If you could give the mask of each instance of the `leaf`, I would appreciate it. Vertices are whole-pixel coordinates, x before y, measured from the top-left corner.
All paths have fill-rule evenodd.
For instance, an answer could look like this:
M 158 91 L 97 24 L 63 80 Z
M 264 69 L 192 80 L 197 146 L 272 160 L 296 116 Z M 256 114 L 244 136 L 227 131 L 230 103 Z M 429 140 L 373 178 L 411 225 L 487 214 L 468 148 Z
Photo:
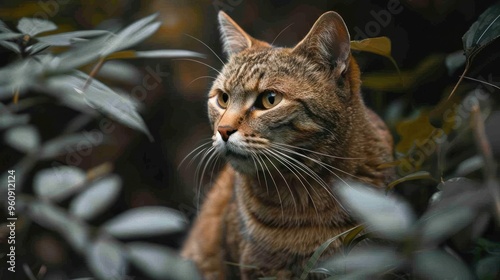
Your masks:
M 425 251 L 415 254 L 413 267 L 416 273 L 420 275 L 424 279 L 476 279 L 473 276 L 464 264 L 450 255 L 440 250 L 434 250 L 430 251 Z
M 19 126 L 11 128 L 6 132 L 5 136 L 5 140 L 10 146 L 15 148 L 20 151 L 26 153 L 30 153 L 35 151 L 40 145 L 40 138 L 39 134 L 37 130 L 34 126 L 28 125 L 22 125 L 24 126 Z
M 78 220 L 70 217 L 60 208 L 46 202 L 35 201 L 30 203 L 30 209 L 29 213 L 30 217 L 40 225 L 46 228 L 56 231 L 64 237 L 76 250 L 81 251 L 87 247 L 89 231 L 87 227 Z
M 5 33 L 12 33 L 13 31 L 9 28 L 8 27 L 4 22 L 0 20 L 0 32 Z
M 140 42 L 150 36 L 157 31 L 161 24 L 160 22 L 155 22 L 151 23 L 159 14 L 154 14 L 139 20 L 130 25 L 124 29 L 115 36 L 111 37 L 107 45 L 99 54 L 101 57 L 105 57 L 117 51 L 123 50 Z
M 14 126 L 18 126 L 25 125 L 29 122 L 30 118 L 31 117 L 27 114 L 18 115 L 18 114 L 3 113 L 4 112 L 0 113 L 0 129 L 5 129 Z
M 111 205 L 114 202 L 118 195 L 121 187 L 121 179 L 116 175 L 111 175 L 99 180 L 95 182 L 72 201 L 69 207 L 69 212 L 75 216 L 85 220 L 89 220 L 101 213 Z
M 182 280 L 201 279 L 197 272 L 197 269 L 193 263 L 181 258 L 172 250 L 161 246 L 143 242 L 133 242 L 126 244 L 131 262 L 135 264 L 137 268 L 150 277 L 156 279 L 169 279 Z
M 430 244 L 434 245 L 440 243 L 471 223 L 476 216 L 473 210 L 466 207 L 447 207 L 449 208 L 439 209 L 427 213 L 416 223 L 420 228 L 421 239 L 423 244 Z
M 121 59 L 144 58 L 167 58 L 190 57 L 194 57 L 202 58 L 206 57 L 202 54 L 195 52 L 184 50 L 162 50 L 140 51 L 134 51 L 128 50 L 124 51 L 116 52 L 106 57 L 106 59 Z
M 495 3 L 497 4 L 491 6 L 487 9 L 480 15 L 478 19 L 469 29 L 462 38 L 464 50 L 466 52 L 466 56 L 470 58 L 476 54 L 481 48 L 487 45 L 500 36 L 500 3 Z
M 39 155 L 40 159 L 47 159 L 56 157 L 74 151 L 78 151 L 78 144 L 89 144 L 92 146 L 96 146 L 101 143 L 92 142 L 85 136 L 89 136 L 84 133 L 79 133 L 61 136 L 50 140 L 44 143 L 40 150 Z
M 17 29 L 25 34 L 32 36 L 32 37 L 40 33 L 57 29 L 57 25 L 56 25 L 52 22 L 47 20 L 36 18 L 23 18 L 18 22 Z
M 30 46 L 26 48 L 26 52 L 30 53 L 29 54 L 29 55 L 33 55 L 31 56 L 38 54 L 47 49 L 47 48 L 51 46 L 45 43 L 41 42 L 42 43 L 37 43 Z
M 318 247 L 310 258 L 305 265 L 304 270 L 300 276 L 300 280 L 303 280 L 307 279 L 308 275 L 315 266 L 321 256 L 324 252 L 331 244 L 332 243 L 337 240 L 341 237 L 360 228 L 362 229 L 363 227 L 359 225 L 358 225 L 333 237 L 329 239 L 320 246 Z
M 414 180 L 419 180 L 424 179 L 435 180 L 429 172 L 425 171 L 419 171 L 405 176 L 389 183 L 387 189 L 388 190 L 392 189 L 395 186 L 403 182 Z
M 466 62 L 466 58 L 463 51 L 461 50 L 449 54 L 446 56 L 445 63 L 446 66 L 448 71 L 448 75 L 450 76 L 459 68 L 463 66 Z
M 175 232 L 179 231 L 185 228 L 187 222 L 180 212 L 165 207 L 153 206 L 148 206 L 129 210 L 119 215 L 106 223 L 102 228 L 105 231 L 119 238 L 146 237 Z
M 325 262 L 322 266 L 327 269 L 335 275 L 355 273 L 358 279 L 374 279 L 373 276 L 392 270 L 396 269 L 405 261 L 405 257 L 399 254 L 395 248 L 389 247 L 383 247 L 371 246 L 354 250 L 345 256 L 340 254 Z
M 500 266 L 498 265 L 500 262 L 500 256 L 490 256 L 482 259 L 478 261 L 475 268 L 475 272 L 478 277 L 478 279 L 497 279 L 500 274 Z
M 110 34 L 110 32 L 105 30 L 86 30 L 82 31 L 78 31 L 68 32 L 45 36 L 37 37 L 37 40 L 53 46 L 70 46 L 75 38 L 76 39 L 86 38 L 99 36 L 107 34 Z
M 142 73 L 134 66 L 128 63 L 117 60 L 109 61 L 103 64 L 100 70 L 97 75 L 100 78 L 112 79 L 123 83 L 132 84 L 136 85 L 142 82 L 141 79 Z
M 479 170 L 484 167 L 484 162 L 483 158 L 479 155 L 476 155 L 471 157 L 460 162 L 455 172 L 456 176 L 460 176 L 460 177 L 468 175 L 473 172 Z
M 22 34 L 18 33 L 12 33 L 8 32 L 10 33 L 0 33 L 0 41 L 7 40 L 15 38 L 22 36 Z
M 359 183 L 350 183 L 350 186 L 339 186 L 338 192 L 342 199 L 346 204 L 345 206 L 350 210 L 371 228 L 381 235 L 392 240 L 401 240 L 408 234 L 415 219 L 413 213 L 408 204 L 393 196 L 387 196 L 382 193 L 368 187 Z
M 383 37 L 368 38 L 360 41 L 351 41 L 351 49 L 360 51 L 369 52 L 388 58 L 392 62 L 396 69 L 401 76 L 401 73 L 397 64 L 391 54 L 391 40 L 387 37 L 383 36 Z
M 115 280 L 126 279 L 127 262 L 125 249 L 118 243 L 100 236 L 96 241 L 91 244 L 87 251 L 86 258 L 89 268 L 98 279 L 111 279 Z
M 2 46 L 7 49 L 12 51 L 17 54 L 20 54 L 21 52 L 18 45 L 12 42 L 6 41 L 0 41 L 0 46 Z
M 34 181 L 33 186 L 35 194 L 41 198 L 59 201 L 74 193 L 81 188 L 86 178 L 85 172 L 76 167 L 60 165 L 62 166 L 55 166 L 49 169 L 45 169 L 38 172 L 34 177 Z

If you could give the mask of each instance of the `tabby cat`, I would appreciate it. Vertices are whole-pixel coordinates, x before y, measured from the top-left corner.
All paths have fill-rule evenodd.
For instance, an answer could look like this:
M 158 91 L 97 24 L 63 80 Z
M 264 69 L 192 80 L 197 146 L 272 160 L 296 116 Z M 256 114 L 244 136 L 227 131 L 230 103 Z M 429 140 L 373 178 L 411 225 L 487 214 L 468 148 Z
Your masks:
M 214 132 L 211 150 L 228 162 L 216 180 L 205 201 L 183 248 L 182 255 L 194 261 L 205 279 L 257 279 L 261 277 L 275 277 L 279 279 L 295 279 L 302 273 L 304 265 L 318 247 L 328 239 L 356 225 L 335 197 L 335 187 L 356 180 L 378 187 L 383 187 L 391 173 L 378 167 L 392 159 L 392 138 L 385 125 L 379 117 L 364 105 L 360 92 L 360 71 L 350 52 L 350 36 L 342 18 L 336 12 L 327 12 L 320 17 L 303 40 L 292 48 L 279 48 L 251 37 L 224 12 L 220 12 L 218 17 L 225 53 L 230 57 L 213 84 L 208 96 L 208 115 Z M 341 246 L 340 241 L 335 241 L 324 254 L 324 258 L 330 256 Z

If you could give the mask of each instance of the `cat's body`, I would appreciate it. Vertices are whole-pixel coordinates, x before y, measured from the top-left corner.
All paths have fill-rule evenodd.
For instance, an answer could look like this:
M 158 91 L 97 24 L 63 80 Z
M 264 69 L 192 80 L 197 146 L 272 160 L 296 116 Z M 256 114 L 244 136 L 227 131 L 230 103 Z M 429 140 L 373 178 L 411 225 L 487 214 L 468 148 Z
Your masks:
M 357 180 L 382 188 L 391 174 L 390 170 L 380 170 L 379 165 L 392 160 L 392 138 L 380 118 L 365 106 L 360 95 L 359 69 L 350 54 L 349 35 L 341 16 L 330 11 L 319 19 L 306 37 L 294 48 L 276 48 L 250 37 L 226 15 L 221 13 L 219 17 L 226 52 L 231 56 L 209 93 L 209 117 L 214 129 L 213 150 L 228 161 L 209 193 L 181 254 L 195 262 L 206 279 L 255 279 L 266 276 L 281 279 L 292 279 L 300 276 L 307 261 L 318 247 L 328 239 L 353 227 L 355 223 L 348 215 L 334 196 L 334 186 Z M 324 258 L 330 256 L 340 247 L 340 241 L 335 241 L 324 254 Z

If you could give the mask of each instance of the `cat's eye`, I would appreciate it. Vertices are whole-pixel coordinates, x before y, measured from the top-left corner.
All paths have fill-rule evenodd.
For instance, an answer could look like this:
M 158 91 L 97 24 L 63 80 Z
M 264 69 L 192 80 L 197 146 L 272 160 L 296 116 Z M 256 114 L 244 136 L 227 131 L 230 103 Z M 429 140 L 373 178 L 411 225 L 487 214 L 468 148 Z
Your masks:
M 226 93 L 221 91 L 218 95 L 217 100 L 219 106 L 224 109 L 227 108 L 229 101 L 229 95 Z
M 269 109 L 274 107 L 281 102 L 283 96 L 279 93 L 274 91 L 266 91 L 259 95 L 259 96 L 256 102 L 255 107 L 259 109 Z

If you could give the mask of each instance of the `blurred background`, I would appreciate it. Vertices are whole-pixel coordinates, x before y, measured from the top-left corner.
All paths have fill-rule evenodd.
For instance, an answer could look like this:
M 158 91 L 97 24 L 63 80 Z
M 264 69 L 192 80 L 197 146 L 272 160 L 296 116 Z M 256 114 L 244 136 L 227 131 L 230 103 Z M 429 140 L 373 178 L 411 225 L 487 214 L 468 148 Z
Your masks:
M 323 13 L 330 10 L 336 11 L 344 18 L 353 39 L 358 40 L 370 37 L 387 36 L 392 40 L 392 55 L 406 80 L 404 84 L 399 83 L 397 72 L 389 59 L 369 53 L 354 53 L 365 79 L 363 91 L 367 103 L 387 120 L 398 144 L 405 137 L 397 133 L 397 126 L 407 118 L 415 117 L 421 109 L 434 106 L 451 91 L 464 67 L 452 69 L 447 64 L 450 54 L 463 54 L 462 36 L 483 11 L 495 1 L 449 0 L 418 0 L 384 1 L 354 0 L 318 1 L 279 0 L 261 1 L 229 0 L 146 0 L 142 1 L 124 0 L 95 1 L 51 0 L 47 1 L 3 1 L 0 5 L 0 19 L 12 27 L 22 17 L 35 17 L 48 19 L 59 26 L 57 32 L 123 26 L 153 13 L 159 13 L 158 19 L 163 23 L 158 31 L 135 49 L 140 50 L 163 49 L 186 49 L 204 54 L 206 58 L 196 59 L 199 63 L 190 59 L 151 59 L 107 63 L 97 77 L 108 85 L 119 83 L 126 93 L 133 95 L 143 106 L 141 113 L 154 139 L 150 141 L 146 135 L 116 123 L 111 123 L 112 129 L 103 130 L 99 120 L 80 118 L 78 113 L 56 104 L 46 104 L 31 111 L 33 123 L 42 128 L 41 132 L 42 142 L 65 128 L 76 126 L 92 135 L 104 135 L 103 145 L 92 145 L 78 151 L 69 150 L 57 159 L 60 164 L 77 166 L 85 170 L 109 162 L 114 170 L 123 179 L 123 190 L 116 202 L 107 212 L 90 222 L 96 226 L 126 209 L 150 205 L 159 205 L 178 209 L 191 220 L 196 214 L 196 191 L 194 173 L 196 165 L 178 167 L 184 157 L 211 136 L 206 113 L 206 95 L 216 71 L 210 68 L 220 69 L 222 64 L 210 48 L 224 60 L 217 25 L 217 13 L 222 9 L 252 36 L 278 45 L 291 47 L 303 38 L 317 18 Z M 54 232 L 43 230 L 36 225 L 32 225 L 20 256 L 27 263 L 43 263 L 49 265 L 51 273 L 80 270 L 80 260 Z M 491 82 L 500 81 L 498 69 L 498 41 L 476 58 L 475 65 L 469 73 L 470 77 L 480 77 Z M 409 185 L 404 192 L 408 196 L 419 194 L 421 198 L 411 202 L 418 211 L 424 210 L 432 191 Z M 0 163 L 2 171 L 17 162 L 18 152 L 2 144 Z M 179 249 L 185 232 L 150 239 L 155 242 Z M 0 48 L 0 65 L 5 65 L 14 59 L 7 50 Z M 39 170 L 50 167 L 53 161 L 39 163 L 27 176 L 26 183 Z M 409 150 L 402 145 L 398 152 L 404 154 Z M 114 79 L 116 72 L 121 72 L 122 80 Z M 207 186 L 211 177 L 209 173 L 204 181 Z M 472 88 L 478 86 L 470 81 L 465 81 Z

